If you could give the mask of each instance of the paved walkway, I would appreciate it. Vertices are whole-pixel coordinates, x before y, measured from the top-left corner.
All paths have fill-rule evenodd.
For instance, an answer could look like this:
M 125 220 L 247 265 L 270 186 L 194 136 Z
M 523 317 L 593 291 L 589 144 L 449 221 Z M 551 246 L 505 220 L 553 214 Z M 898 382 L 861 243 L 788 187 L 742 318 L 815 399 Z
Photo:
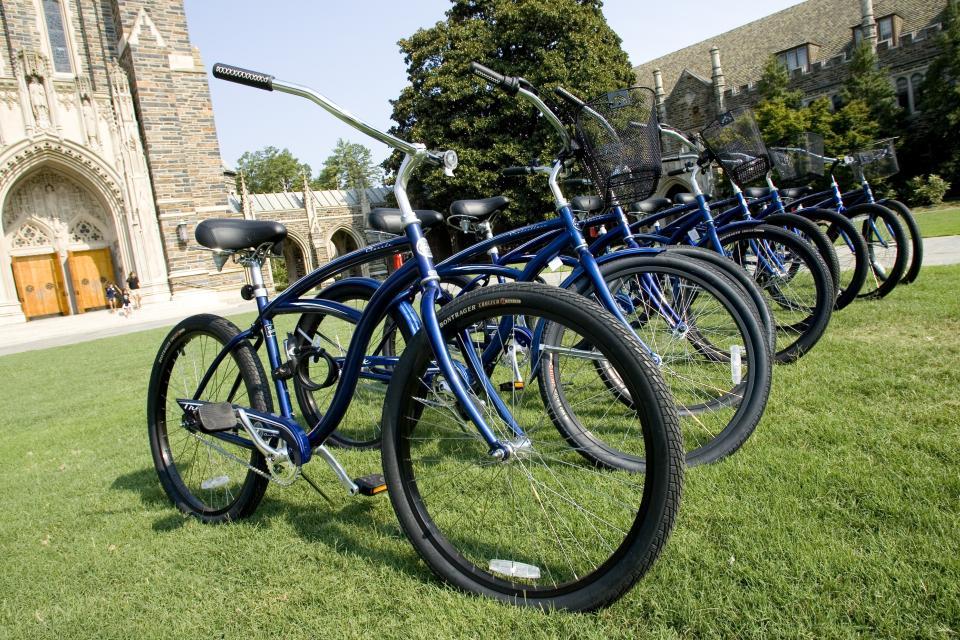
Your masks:
M 923 262 L 924 266 L 945 265 L 960 263 L 960 236 L 946 236 L 940 237 L 924 239 L 924 255 Z
M 134 313 L 132 317 L 126 318 L 103 310 L 75 316 L 69 316 L 32 321 L 23 324 L 0 327 L 0 356 L 15 353 L 87 341 L 155 328 L 172 326 L 182 318 L 192 314 L 206 312 L 228 315 L 256 310 L 254 303 L 237 300 L 208 301 L 200 304 L 194 300 L 151 304 Z M 924 266 L 960 264 L 960 235 L 924 239 Z
M 181 319 L 189 315 L 207 312 L 226 315 L 256 310 L 255 303 L 243 301 L 237 294 L 236 300 L 223 300 L 160 302 L 145 305 L 142 309 L 134 311 L 129 318 L 104 310 L 75 315 L 36 320 L 24 323 L 0 327 L 0 356 L 15 353 L 82 342 L 161 327 L 171 327 Z

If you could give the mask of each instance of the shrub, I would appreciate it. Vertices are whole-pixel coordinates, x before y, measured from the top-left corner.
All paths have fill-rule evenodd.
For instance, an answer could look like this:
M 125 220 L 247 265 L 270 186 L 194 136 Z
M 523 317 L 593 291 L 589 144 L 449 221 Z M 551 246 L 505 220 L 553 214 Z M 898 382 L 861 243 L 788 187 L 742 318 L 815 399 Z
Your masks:
M 933 205 L 940 204 L 950 187 L 950 183 L 946 181 L 938 175 L 932 174 L 927 176 L 915 176 L 907 182 L 907 198 L 909 203 L 914 206 L 921 205 Z

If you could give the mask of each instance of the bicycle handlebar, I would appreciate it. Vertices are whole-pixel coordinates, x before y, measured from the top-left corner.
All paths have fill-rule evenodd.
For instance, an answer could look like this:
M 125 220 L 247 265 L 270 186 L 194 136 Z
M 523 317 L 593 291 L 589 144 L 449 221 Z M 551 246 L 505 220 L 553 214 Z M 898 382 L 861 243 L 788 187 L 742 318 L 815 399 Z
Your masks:
M 220 63 L 213 64 L 212 72 L 213 76 L 220 79 L 268 91 L 273 91 L 273 85 L 274 77 L 271 75 Z
M 559 86 L 554 89 L 554 93 L 561 98 L 578 108 L 582 109 L 586 107 L 586 104 L 581 100 L 566 90 L 562 87 Z
M 531 175 L 535 173 L 533 167 L 527 166 L 516 166 L 512 167 L 509 167 L 502 170 L 501 173 L 504 176 L 518 176 Z
M 505 76 L 475 61 L 470 63 L 470 68 L 473 73 L 485 79 L 493 85 L 500 88 L 510 95 L 516 95 L 523 84 L 530 85 L 525 81 L 521 82 L 521 78 L 510 76 Z

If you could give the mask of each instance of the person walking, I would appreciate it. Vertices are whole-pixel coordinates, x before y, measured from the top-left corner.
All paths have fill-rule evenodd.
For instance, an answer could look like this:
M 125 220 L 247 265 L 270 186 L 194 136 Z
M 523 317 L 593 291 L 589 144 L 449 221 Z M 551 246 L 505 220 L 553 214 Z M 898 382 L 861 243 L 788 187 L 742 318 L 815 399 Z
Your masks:
M 127 281 L 130 295 L 135 306 L 138 311 L 141 307 L 141 295 L 139 291 L 140 286 L 139 279 L 135 271 L 131 271 L 128 276 Z
M 131 317 L 133 308 L 131 301 L 131 295 L 129 289 L 122 289 L 119 296 L 119 299 L 121 306 L 120 314 L 127 318 Z
M 106 297 L 109 309 L 109 313 L 113 314 L 117 307 L 119 294 L 119 290 L 112 281 L 109 281 L 105 288 Z

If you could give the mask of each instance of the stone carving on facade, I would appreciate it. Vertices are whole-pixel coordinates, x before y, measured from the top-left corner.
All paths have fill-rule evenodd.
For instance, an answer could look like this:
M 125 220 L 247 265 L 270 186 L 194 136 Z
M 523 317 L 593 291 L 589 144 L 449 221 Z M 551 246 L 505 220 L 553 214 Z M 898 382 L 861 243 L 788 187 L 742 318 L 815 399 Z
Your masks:
M 27 222 L 21 226 L 13 236 L 11 240 L 12 247 L 17 248 L 29 248 L 50 246 L 52 243 L 51 239 L 39 228 L 31 223 Z
M 51 124 L 46 92 L 42 79 L 33 77 L 28 80 L 28 89 L 33 116 L 36 127 L 42 130 L 50 129 Z

